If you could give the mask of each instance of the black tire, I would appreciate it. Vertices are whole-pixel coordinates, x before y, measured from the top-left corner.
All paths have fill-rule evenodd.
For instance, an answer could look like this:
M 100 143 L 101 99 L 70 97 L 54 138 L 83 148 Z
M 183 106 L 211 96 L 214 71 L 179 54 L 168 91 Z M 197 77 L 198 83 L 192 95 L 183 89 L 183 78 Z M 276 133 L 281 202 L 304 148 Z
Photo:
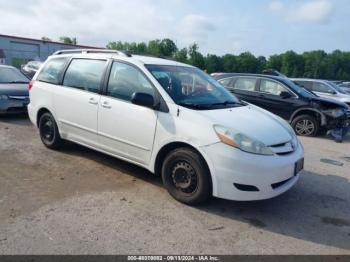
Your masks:
M 292 126 L 295 132 L 298 136 L 304 136 L 313 137 L 317 135 L 319 131 L 320 127 L 319 121 L 313 116 L 309 115 L 300 115 L 295 118 L 292 122 Z
M 48 113 L 48 112 L 41 115 L 39 121 L 39 129 L 40 137 L 42 141 L 45 146 L 51 149 L 57 149 L 61 147 L 63 143 L 62 139 L 61 139 L 57 125 L 55 120 L 51 113 Z
M 209 170 L 205 161 L 196 151 L 188 148 L 179 148 L 170 152 L 166 157 L 163 163 L 161 173 L 164 186 L 175 199 L 183 203 L 190 205 L 195 205 L 206 201 L 211 195 L 211 179 Z

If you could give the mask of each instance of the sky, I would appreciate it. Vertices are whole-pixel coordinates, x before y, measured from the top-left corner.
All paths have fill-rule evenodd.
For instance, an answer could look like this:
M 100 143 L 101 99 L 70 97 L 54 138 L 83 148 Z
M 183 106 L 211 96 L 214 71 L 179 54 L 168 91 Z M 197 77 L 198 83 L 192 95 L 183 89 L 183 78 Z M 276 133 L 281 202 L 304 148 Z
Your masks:
M 185 47 L 195 42 L 199 45 L 201 52 L 222 55 L 228 53 L 238 54 L 242 52 L 248 51 L 254 54 L 267 56 L 293 50 L 299 53 L 306 51 L 322 49 L 328 52 L 338 49 L 345 51 L 350 51 L 350 0 L 97 0 L 0 0 L 0 34 L 5 34 L 28 37 L 39 38 L 43 36 L 56 40 L 61 36 L 77 37 L 78 44 L 91 45 L 105 47 L 109 41 L 118 41 L 139 42 L 167 38 L 173 39 L 180 48 Z

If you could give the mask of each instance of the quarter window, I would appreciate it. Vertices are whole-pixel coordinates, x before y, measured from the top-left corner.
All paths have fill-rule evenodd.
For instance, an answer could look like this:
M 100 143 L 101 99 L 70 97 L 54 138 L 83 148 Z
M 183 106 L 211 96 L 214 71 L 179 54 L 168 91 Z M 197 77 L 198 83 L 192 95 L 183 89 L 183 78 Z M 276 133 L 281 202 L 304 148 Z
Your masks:
M 106 64 L 106 61 L 102 60 L 77 59 L 73 59 L 69 66 L 67 70 L 64 78 L 63 85 L 91 92 L 98 93 L 100 89 L 100 85 L 103 75 Z
M 57 58 L 49 60 L 39 74 L 37 78 L 37 80 L 53 84 L 59 84 L 60 78 L 64 69 L 65 66 L 68 61 L 69 57 L 63 57 L 61 58 Z
M 237 89 L 247 91 L 255 91 L 255 88 L 257 80 L 256 78 L 241 78 L 241 77 L 237 79 L 234 85 L 234 89 Z
M 261 92 L 267 93 L 278 96 L 282 93 L 280 92 L 289 92 L 289 91 L 285 89 L 282 85 L 276 82 L 267 80 L 261 80 L 260 89 Z
M 154 91 L 153 87 L 147 78 L 143 74 L 142 72 L 133 66 L 124 63 L 118 62 L 114 62 L 112 66 L 111 72 L 108 84 L 107 95 L 113 97 L 124 100 L 130 101 L 132 96 L 135 92 L 146 93 L 154 96 Z

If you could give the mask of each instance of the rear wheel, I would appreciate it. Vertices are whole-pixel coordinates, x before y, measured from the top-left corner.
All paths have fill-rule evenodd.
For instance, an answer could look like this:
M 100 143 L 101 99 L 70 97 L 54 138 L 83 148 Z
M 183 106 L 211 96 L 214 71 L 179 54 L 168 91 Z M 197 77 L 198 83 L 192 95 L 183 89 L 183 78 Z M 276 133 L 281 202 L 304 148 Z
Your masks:
M 300 115 L 295 118 L 292 122 L 292 126 L 298 136 L 308 136 L 312 137 L 317 135 L 319 131 L 319 126 L 320 128 L 319 122 L 314 116 L 308 115 Z
M 40 116 L 39 125 L 40 138 L 45 146 L 51 149 L 57 149 L 62 146 L 63 142 L 60 136 L 57 125 L 52 114 L 47 112 L 48 113 L 45 113 Z
M 165 187 L 172 196 L 177 200 L 186 204 L 193 205 L 206 201 L 211 195 L 211 183 L 210 174 L 204 159 L 196 152 L 188 148 L 178 148 L 169 153 L 165 159 L 162 168 L 162 178 Z

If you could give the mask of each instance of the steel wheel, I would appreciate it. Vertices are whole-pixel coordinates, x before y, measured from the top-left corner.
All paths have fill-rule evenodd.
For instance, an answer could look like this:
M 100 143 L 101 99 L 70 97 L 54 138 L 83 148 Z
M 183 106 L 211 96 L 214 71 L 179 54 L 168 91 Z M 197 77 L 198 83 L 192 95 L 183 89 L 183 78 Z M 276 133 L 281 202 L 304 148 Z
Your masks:
M 39 127 L 40 137 L 42 141 L 45 146 L 52 149 L 56 149 L 60 147 L 62 144 L 62 140 L 59 133 L 56 122 L 51 114 L 47 112 L 41 115 L 39 121 Z
M 172 180 L 175 187 L 185 193 L 190 194 L 194 193 L 196 190 L 198 186 L 198 179 L 195 171 L 193 167 L 188 163 L 184 161 L 180 161 L 176 163 L 175 164 L 172 170 Z

